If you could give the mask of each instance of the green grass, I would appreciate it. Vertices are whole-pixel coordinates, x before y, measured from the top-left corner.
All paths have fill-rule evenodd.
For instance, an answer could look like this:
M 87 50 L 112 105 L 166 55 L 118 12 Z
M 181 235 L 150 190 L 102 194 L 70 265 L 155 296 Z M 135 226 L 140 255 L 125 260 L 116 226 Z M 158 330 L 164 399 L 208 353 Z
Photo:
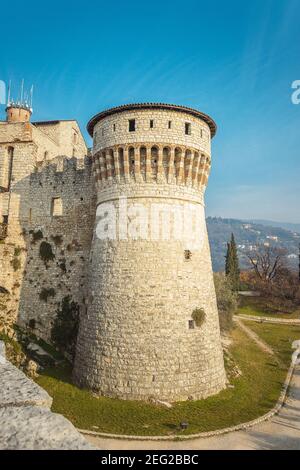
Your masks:
M 267 307 L 264 299 L 259 297 L 244 297 L 240 296 L 239 303 L 239 307 L 237 311 L 237 314 L 251 315 L 254 316 L 275 318 L 290 319 L 300 319 L 300 309 L 297 309 L 291 312 L 287 312 L 275 310 Z
M 300 340 L 300 327 L 296 326 L 285 325 L 269 324 L 264 324 L 258 323 L 251 321 L 245 321 L 243 322 L 264 340 L 264 341 L 270 345 L 282 362 L 288 367 L 290 363 L 291 359 L 291 355 L 294 350 L 291 347 L 294 340 Z
M 279 342 L 279 354 L 284 360 L 285 367 L 279 366 L 276 358 L 264 353 L 239 329 L 232 330 L 233 343 L 230 351 L 235 361 L 243 372 L 242 376 L 233 380 L 234 388 L 230 388 L 223 391 L 216 396 L 201 401 L 189 401 L 177 403 L 170 409 L 142 402 L 113 399 L 102 397 L 95 397 L 86 390 L 79 389 L 71 383 L 71 368 L 58 369 L 50 368 L 37 378 L 37 382 L 53 397 L 53 403 L 52 410 L 65 416 L 77 427 L 101 432 L 122 434 L 159 435 L 185 434 L 209 431 L 234 425 L 251 420 L 262 415 L 271 409 L 278 399 L 282 385 L 285 379 L 291 353 L 290 346 L 290 338 L 298 335 L 299 328 L 295 330 L 290 326 L 277 330 L 277 325 L 257 325 L 260 329 L 258 333 L 267 341 Z M 190 427 L 185 431 L 178 430 L 180 421 L 188 421 Z

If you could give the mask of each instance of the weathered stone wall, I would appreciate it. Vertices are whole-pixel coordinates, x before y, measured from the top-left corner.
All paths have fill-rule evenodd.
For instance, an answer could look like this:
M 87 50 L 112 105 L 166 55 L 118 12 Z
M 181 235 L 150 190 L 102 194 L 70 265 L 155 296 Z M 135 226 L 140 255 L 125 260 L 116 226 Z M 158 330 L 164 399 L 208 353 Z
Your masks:
M 49 341 L 54 319 L 63 299 L 68 296 L 80 306 L 81 321 L 74 375 L 78 383 L 110 396 L 132 399 L 146 399 L 153 397 L 170 400 L 204 397 L 216 393 L 225 386 L 225 377 L 211 264 L 205 222 L 203 198 L 210 170 L 210 121 L 187 112 L 146 109 L 135 111 L 125 111 L 102 119 L 95 125 L 93 157 L 84 159 L 87 150 L 76 121 L 55 121 L 46 123 L 0 124 L 0 216 L 8 219 L 8 236 L 0 245 L 0 261 L 4 269 L 0 281 L 9 292 L 12 308 L 10 314 L 20 325 Z M 151 214 L 152 203 L 163 204 L 173 208 L 189 205 L 197 209 L 200 222 L 199 237 L 202 241 L 198 247 L 189 246 L 184 240 L 134 237 L 126 239 L 100 240 L 96 234 L 95 213 L 97 204 L 101 211 L 108 202 L 117 210 L 120 196 L 127 196 L 129 209 L 125 224 L 130 225 L 136 216 L 135 212 L 137 203 Z M 200 326 L 195 325 L 192 315 L 196 308 L 205 310 L 205 322 Z M 12 171 L 9 179 L 9 149 L 12 145 L 14 150 Z M 51 256 L 46 261 L 41 255 L 40 247 L 46 245 Z M 129 119 L 135 119 L 135 132 L 129 132 Z M 151 219 L 145 226 L 148 231 L 152 225 Z M 190 126 L 186 134 L 186 123 Z
M 94 176 L 96 180 L 98 212 L 90 256 L 88 283 L 87 311 L 81 318 L 74 372 L 74 378 L 80 385 L 89 387 L 101 394 L 128 399 L 149 399 L 154 397 L 171 401 L 202 398 L 219 392 L 225 385 L 225 375 L 209 247 L 205 223 L 203 196 L 210 168 L 209 139 L 201 141 L 201 129 L 208 133 L 209 127 L 203 122 L 183 113 L 143 110 L 136 112 L 125 112 L 106 117 L 95 125 L 96 138 L 94 150 Z M 119 228 L 119 214 L 120 196 L 126 197 L 128 208 L 125 225 L 130 226 L 141 223 L 137 207 L 142 206 L 142 219 L 146 217 L 146 231 L 149 236 L 155 222 L 151 219 L 152 204 L 160 204 L 171 208 L 188 206 L 196 209 L 199 219 L 199 245 L 191 246 L 184 239 L 143 237 L 123 237 L 117 230 L 115 238 L 99 239 L 98 223 L 105 225 L 105 212 L 114 207 Z M 200 327 L 195 324 L 192 317 L 194 309 L 203 309 L 206 313 L 204 322 Z M 128 132 L 128 119 L 136 119 L 136 132 Z M 191 135 L 185 135 L 184 121 L 192 122 Z M 154 119 L 154 128 L 149 128 L 149 119 Z M 173 123 L 168 130 L 168 119 Z
M 6 360 L 2 354 L 0 357 L 0 450 L 42 450 L 55 449 L 64 450 L 74 450 L 81 449 L 90 450 L 94 448 L 85 440 L 68 420 L 61 415 L 50 412 L 52 400 L 48 393 L 27 377 L 18 369 Z M 0 340 L 0 350 L 3 354 L 3 344 Z
M 20 303 L 18 321 L 22 326 L 28 327 L 30 320 L 34 320 L 35 325 L 34 332 L 39 335 L 49 340 L 52 325 L 57 309 L 63 298 L 68 296 L 82 307 L 84 302 L 85 292 L 86 263 L 89 255 L 95 210 L 93 185 L 91 179 L 91 165 L 88 158 L 81 169 L 76 167 L 76 159 L 70 160 L 62 159 L 61 164 L 61 171 L 57 171 L 59 167 L 57 162 L 46 164 L 37 172 L 30 176 L 30 191 L 25 204 L 31 207 L 31 218 L 23 219 L 22 224 L 27 253 L 20 295 Z M 47 242 L 50 246 L 54 256 L 53 260 L 45 261 L 41 258 L 40 247 L 42 242 Z M 51 212 L 53 198 L 61 198 L 63 211 L 61 216 L 53 216 Z M 54 289 L 54 296 L 50 295 L 46 301 L 40 298 L 45 290 Z
M 5 239 L 0 240 L 0 286 L 9 292 L 5 296 L 5 307 L 1 311 L 1 318 L 10 324 L 17 321 L 24 327 L 28 327 L 29 320 L 34 320 L 33 332 L 49 340 L 51 327 L 59 305 L 64 297 L 68 296 L 81 306 L 84 298 L 85 261 L 88 256 L 94 216 L 94 192 L 91 177 L 91 160 L 86 157 L 87 149 L 77 123 L 73 121 L 56 122 L 52 123 L 14 123 L 0 122 L 0 185 L 3 189 L 0 193 L 0 224 L 8 220 Z M 43 241 L 49 243 L 54 254 L 54 259 L 46 263 L 41 259 L 39 251 L 40 245 Z M 61 198 L 62 214 L 59 218 L 52 215 L 53 198 Z M 40 298 L 41 292 L 51 288 L 56 293 L 46 301 Z M 10 151 L 13 147 L 12 165 L 10 170 Z M 34 239 L 36 231 L 42 234 L 38 240 Z M 72 154 L 76 154 L 76 158 L 69 158 Z
M 72 120 L 73 121 L 59 121 L 40 123 L 35 123 L 33 126 L 33 132 L 34 138 L 38 145 L 37 162 L 45 159 L 50 160 L 58 155 L 81 158 L 83 158 L 87 153 L 86 145 L 77 122 Z

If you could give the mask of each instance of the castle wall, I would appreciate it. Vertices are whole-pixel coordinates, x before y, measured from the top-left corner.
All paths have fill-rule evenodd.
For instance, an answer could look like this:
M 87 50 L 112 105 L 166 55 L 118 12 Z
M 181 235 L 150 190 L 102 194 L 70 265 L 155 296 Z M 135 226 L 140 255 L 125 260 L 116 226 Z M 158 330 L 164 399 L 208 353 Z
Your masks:
M 32 140 L 31 127 L 30 123 L 15 123 L 11 124 L 2 121 L 0 124 L 0 144 L 9 144 L 20 141 L 28 141 Z
M 30 123 L 0 123 L 0 185 L 2 189 L 0 193 L 0 215 L 1 231 L 3 235 L 3 220 L 9 221 L 6 227 L 6 238 L 0 240 L 0 286 L 9 291 L 1 315 L 9 323 L 17 322 L 24 327 L 28 327 L 30 319 L 35 326 L 32 331 L 46 339 L 50 339 L 50 330 L 59 305 L 64 297 L 68 296 L 82 306 L 84 294 L 85 260 L 88 255 L 95 210 L 93 206 L 94 196 L 93 183 L 90 178 L 91 172 L 90 158 L 85 158 L 87 150 L 76 121 L 68 121 L 60 125 L 49 125 L 47 129 L 54 128 L 55 132 L 46 132 Z M 54 254 L 54 259 L 47 264 L 41 259 L 39 249 L 43 241 L 49 243 Z M 52 213 L 53 198 L 60 198 L 62 206 L 62 217 L 55 217 Z M 40 298 L 41 292 L 52 288 L 56 294 L 45 301 Z M 69 158 L 72 154 L 73 144 L 77 150 L 78 158 Z M 75 143 L 73 140 L 73 130 L 79 133 Z M 37 241 L 34 237 L 37 231 L 43 235 Z M 13 147 L 12 165 L 10 165 L 10 151 Z
M 30 188 L 26 203 L 28 210 L 27 217 L 22 220 L 27 253 L 20 293 L 20 300 L 18 316 L 18 323 L 25 328 L 34 323 L 34 332 L 45 339 L 50 340 L 51 328 L 59 306 L 63 298 L 68 296 L 81 307 L 84 303 L 85 291 L 85 271 L 90 247 L 95 209 L 93 195 L 93 188 L 90 176 L 90 165 L 88 161 L 79 163 L 83 168 L 77 168 L 76 160 L 62 159 L 62 171 L 58 171 L 57 161 L 47 164 L 36 173 L 31 175 L 29 184 Z M 40 247 L 42 242 L 46 242 L 50 245 L 54 256 L 53 260 L 46 261 L 41 258 Z M 61 216 L 52 215 L 53 198 L 61 198 L 63 212 Z M 50 295 L 46 301 L 42 298 L 43 292 L 53 288 L 54 296 Z M 36 240 L 37 233 L 41 234 Z
M 38 146 L 37 161 L 50 160 L 54 158 L 58 155 L 80 158 L 82 158 L 87 155 L 87 150 L 85 142 L 82 136 L 78 125 L 76 121 L 59 121 L 52 124 L 51 122 L 42 124 L 36 123 L 33 126 L 33 137 Z

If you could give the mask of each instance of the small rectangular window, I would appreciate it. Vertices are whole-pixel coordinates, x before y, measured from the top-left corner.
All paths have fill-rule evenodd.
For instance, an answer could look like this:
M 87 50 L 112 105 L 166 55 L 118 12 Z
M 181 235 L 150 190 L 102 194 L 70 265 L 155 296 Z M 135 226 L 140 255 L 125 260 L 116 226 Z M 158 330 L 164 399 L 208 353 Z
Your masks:
M 191 124 L 187 122 L 185 124 L 185 134 L 187 135 L 191 135 Z
M 59 196 L 58 198 L 54 198 L 52 199 L 51 210 L 51 215 L 55 217 L 57 216 L 61 216 L 63 215 L 63 211 L 62 200 Z
M 172 121 L 168 121 L 168 129 L 171 129 L 172 125 Z
M 150 128 L 153 128 L 154 126 L 154 121 L 152 120 L 150 120 Z
M 116 129 L 116 124 L 113 124 L 113 130 L 115 133 Z
M 195 328 L 195 324 L 194 320 L 189 320 L 188 323 L 189 329 L 194 329 Z
M 134 132 L 135 130 L 135 119 L 130 119 L 129 122 L 129 132 Z
M 204 130 L 200 129 L 200 137 L 203 138 L 203 131 Z

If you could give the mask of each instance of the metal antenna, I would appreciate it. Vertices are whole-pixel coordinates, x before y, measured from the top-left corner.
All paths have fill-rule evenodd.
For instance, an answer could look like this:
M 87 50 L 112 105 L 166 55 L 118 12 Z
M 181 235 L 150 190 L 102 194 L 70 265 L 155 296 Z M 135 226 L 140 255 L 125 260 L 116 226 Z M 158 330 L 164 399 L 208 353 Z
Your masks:
M 7 102 L 7 106 L 11 105 L 10 104 L 10 100 L 11 86 L 11 80 L 9 80 L 8 91 Z
M 21 106 L 23 105 L 23 101 L 24 85 L 24 79 L 22 79 L 21 84 L 21 95 L 20 104 Z
M 33 85 L 31 86 L 30 95 L 30 108 L 32 111 L 33 96 Z

